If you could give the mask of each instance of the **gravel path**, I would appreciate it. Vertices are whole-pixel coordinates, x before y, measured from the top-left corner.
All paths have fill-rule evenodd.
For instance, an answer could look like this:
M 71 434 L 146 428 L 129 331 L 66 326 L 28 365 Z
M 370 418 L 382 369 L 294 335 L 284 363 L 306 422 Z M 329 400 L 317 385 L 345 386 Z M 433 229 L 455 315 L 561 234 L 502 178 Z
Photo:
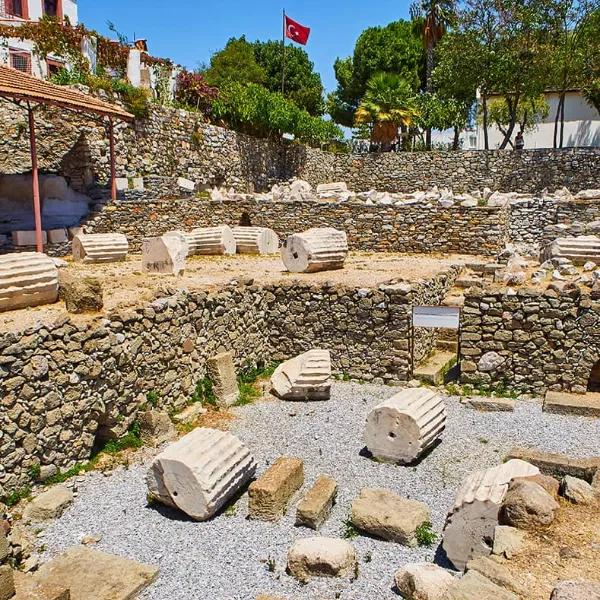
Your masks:
M 253 600 L 259 593 L 271 593 L 293 600 L 343 599 L 378 600 L 398 598 L 392 589 L 394 571 L 406 562 L 434 559 L 435 548 L 409 549 L 399 545 L 363 537 L 352 539 L 360 559 L 360 577 L 354 582 L 321 579 L 302 586 L 285 574 L 286 551 L 294 539 L 314 535 L 310 530 L 294 527 L 294 508 L 277 524 L 246 520 L 247 496 L 238 500 L 234 508 L 206 523 L 195 523 L 168 509 L 146 507 L 145 466 L 137 466 L 106 476 L 91 473 L 79 486 L 79 494 L 73 506 L 41 535 L 47 548 L 46 559 L 78 542 L 84 534 L 101 534 L 99 549 L 160 566 L 160 579 L 140 597 L 146 600 Z M 539 405 L 519 402 L 514 413 L 481 413 L 462 407 L 456 399 L 448 399 L 448 424 L 442 443 L 417 466 L 407 467 L 380 464 L 361 456 L 363 424 L 369 408 L 395 391 L 384 386 L 335 383 L 331 401 L 318 403 L 264 402 L 238 409 L 240 417 L 231 428 L 253 450 L 261 473 L 279 455 L 299 456 L 305 460 L 306 489 L 320 472 L 332 475 L 339 484 L 338 500 L 331 517 L 320 532 L 324 535 L 340 536 L 351 502 L 362 487 L 385 487 L 397 493 L 426 502 L 430 508 L 434 529 L 440 534 L 447 509 L 462 478 L 472 470 L 497 464 L 512 445 L 523 445 L 580 456 L 597 455 L 597 441 L 600 437 L 600 420 L 543 414 Z M 268 567 L 274 561 L 275 571 Z

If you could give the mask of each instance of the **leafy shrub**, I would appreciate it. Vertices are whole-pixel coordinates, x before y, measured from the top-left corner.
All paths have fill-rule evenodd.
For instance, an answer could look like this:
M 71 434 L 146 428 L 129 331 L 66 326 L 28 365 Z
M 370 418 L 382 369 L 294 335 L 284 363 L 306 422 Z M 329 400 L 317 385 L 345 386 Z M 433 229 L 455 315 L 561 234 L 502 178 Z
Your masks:
M 216 397 L 213 390 L 213 384 L 209 377 L 205 377 L 197 381 L 196 386 L 191 398 L 191 402 L 194 403 L 198 402 L 204 404 L 209 404 L 213 406 L 217 406 Z
M 183 70 L 178 74 L 176 88 L 175 100 L 179 103 L 195 109 L 207 114 L 211 111 L 213 102 L 218 96 L 218 89 L 208 84 L 203 75 Z
M 59 71 L 50 77 L 51 82 L 57 85 L 72 85 L 79 84 L 86 85 L 88 84 L 87 77 L 85 73 L 76 69 L 71 70 L 61 67 Z
M 432 524 L 429 522 L 423 522 L 416 530 L 415 534 L 417 542 L 419 546 L 432 546 L 435 542 L 437 538 L 437 534 L 432 530 Z
M 150 96 L 148 91 L 144 89 L 136 87 L 122 79 L 112 81 L 112 90 L 120 95 L 127 109 L 137 118 L 145 118 L 149 116 L 149 104 Z

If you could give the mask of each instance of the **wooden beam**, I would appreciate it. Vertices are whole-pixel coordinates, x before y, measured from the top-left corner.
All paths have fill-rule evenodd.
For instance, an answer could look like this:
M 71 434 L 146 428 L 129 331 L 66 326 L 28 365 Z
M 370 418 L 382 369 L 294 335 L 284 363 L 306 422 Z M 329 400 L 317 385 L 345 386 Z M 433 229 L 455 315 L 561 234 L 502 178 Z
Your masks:
M 41 209 L 38 168 L 35 123 L 33 109 L 28 105 L 29 130 L 30 136 L 30 145 L 32 169 L 33 208 L 34 208 L 35 231 L 36 247 L 37 252 L 43 252 L 42 222 L 41 215 Z

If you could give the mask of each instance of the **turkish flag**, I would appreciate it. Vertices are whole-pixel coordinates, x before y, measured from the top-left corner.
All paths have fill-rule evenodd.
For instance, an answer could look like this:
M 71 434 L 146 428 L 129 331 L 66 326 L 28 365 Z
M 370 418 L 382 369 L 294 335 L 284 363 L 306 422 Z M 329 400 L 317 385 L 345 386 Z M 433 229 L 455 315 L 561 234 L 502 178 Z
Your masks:
M 306 45 L 310 34 L 311 29 L 302 25 L 295 21 L 290 18 L 286 15 L 285 18 L 285 33 L 286 37 L 297 43 L 302 45 Z

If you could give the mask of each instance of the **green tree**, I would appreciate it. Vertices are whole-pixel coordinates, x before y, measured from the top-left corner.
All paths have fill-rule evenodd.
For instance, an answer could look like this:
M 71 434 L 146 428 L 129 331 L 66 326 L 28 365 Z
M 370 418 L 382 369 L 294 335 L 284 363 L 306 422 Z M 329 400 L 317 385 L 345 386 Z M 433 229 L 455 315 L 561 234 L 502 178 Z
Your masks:
M 209 67 L 202 73 L 209 84 L 220 88 L 231 82 L 243 83 L 266 84 L 267 80 L 267 74 L 264 68 L 257 63 L 254 46 L 243 37 L 237 39 L 232 37 L 227 43 L 225 48 L 215 53 L 211 58 Z
M 396 74 L 408 83 L 411 89 L 415 91 L 419 88 L 424 70 L 424 56 L 422 44 L 410 21 L 399 20 L 384 27 L 372 27 L 363 31 L 357 40 L 352 57 L 336 59 L 334 69 L 338 85 L 336 90 L 328 98 L 328 112 L 336 122 L 349 127 L 353 126 L 355 113 L 366 91 L 367 84 L 374 75 L 382 72 Z
M 355 115 L 355 122 L 357 126 L 368 124 L 372 126 L 371 140 L 380 144 L 384 149 L 388 147 L 396 140 L 399 128 L 405 135 L 416 117 L 415 100 L 415 95 L 411 84 L 395 73 L 378 73 L 371 78 L 367 84 L 366 91 Z
M 411 5 L 410 12 L 415 25 L 421 35 L 426 54 L 426 83 L 425 87 L 426 91 L 431 93 L 433 89 L 432 75 L 434 67 L 434 52 L 437 45 L 445 34 L 448 27 L 455 18 L 455 5 L 454 0 L 419 0 Z M 426 133 L 426 148 L 431 149 L 431 128 L 427 128 Z
M 320 115 L 324 113 L 323 87 L 320 75 L 314 71 L 314 65 L 310 60 L 306 51 L 301 48 L 291 45 L 286 47 L 285 74 L 285 97 L 292 100 L 300 107 L 305 109 L 310 115 Z M 281 41 L 272 41 L 262 42 L 258 41 L 253 44 L 256 61 L 266 73 L 266 80 L 264 84 L 271 92 L 281 91 L 283 46 Z
M 470 100 L 461 100 L 457 98 L 449 97 L 444 97 L 442 94 L 426 92 L 419 95 L 415 100 L 417 116 L 415 120 L 415 126 L 424 131 L 434 129 L 443 131 L 452 128 L 454 132 L 453 142 L 452 146 L 455 151 L 459 148 L 460 131 L 464 129 L 468 123 L 473 102 Z
M 583 57 L 581 78 L 582 82 L 582 90 L 587 101 L 600 113 L 600 8 L 596 8 L 589 12 L 582 26 L 583 33 L 582 35 L 585 52 Z

